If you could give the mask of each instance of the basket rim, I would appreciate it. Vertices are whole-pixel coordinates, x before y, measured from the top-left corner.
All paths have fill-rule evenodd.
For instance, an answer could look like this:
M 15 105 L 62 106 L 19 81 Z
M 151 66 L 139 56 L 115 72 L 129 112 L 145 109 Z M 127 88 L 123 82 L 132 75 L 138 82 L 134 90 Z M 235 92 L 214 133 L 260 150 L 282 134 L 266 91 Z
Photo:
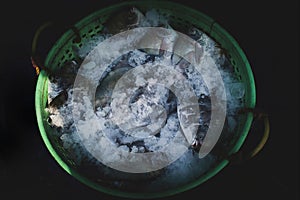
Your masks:
M 35 105 L 37 121 L 41 136 L 47 148 L 58 164 L 68 173 L 84 184 L 98 191 L 114 196 L 133 198 L 141 198 L 143 199 L 164 197 L 174 195 L 196 187 L 210 179 L 222 170 L 229 162 L 229 160 L 225 159 L 219 162 L 215 167 L 210 169 L 207 173 L 203 175 L 198 179 L 183 186 L 177 188 L 155 193 L 142 193 L 124 192 L 114 189 L 107 188 L 97 184 L 89 180 L 70 167 L 59 155 L 55 150 L 48 137 L 44 126 L 45 120 L 43 116 L 45 113 L 45 92 L 47 95 L 48 79 L 46 71 L 41 71 L 37 81 L 35 96 Z M 168 1 L 130 1 L 116 4 L 99 10 L 85 17 L 75 24 L 80 27 L 85 22 L 97 16 L 105 10 L 118 8 L 123 6 L 145 4 L 148 2 L 155 6 L 166 5 L 177 6 L 203 18 L 208 21 L 214 21 L 210 17 L 199 11 L 181 4 Z M 234 38 L 224 29 L 218 23 L 214 22 L 214 31 L 217 31 L 223 34 L 231 43 L 237 51 L 245 65 L 246 71 L 248 75 L 250 87 L 250 100 L 249 107 L 255 107 L 256 101 L 256 95 L 254 77 L 249 63 L 245 54 Z M 244 127 L 241 135 L 232 149 L 229 154 L 239 151 L 247 136 L 254 116 L 248 112 Z M 51 55 L 54 54 L 55 48 L 55 44 L 49 52 L 45 62 L 45 65 L 49 64 Z M 71 32 L 66 31 L 57 42 L 64 40 Z M 204 22 L 199 21 L 200 24 Z

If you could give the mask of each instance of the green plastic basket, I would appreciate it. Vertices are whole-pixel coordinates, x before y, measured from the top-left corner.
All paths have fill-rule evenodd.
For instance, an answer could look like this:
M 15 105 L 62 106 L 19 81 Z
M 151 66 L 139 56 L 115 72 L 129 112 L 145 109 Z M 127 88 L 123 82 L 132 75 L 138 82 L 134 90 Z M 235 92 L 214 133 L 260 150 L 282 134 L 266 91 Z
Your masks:
M 160 1 L 143 2 L 139 1 L 133 2 L 126 2 L 102 9 L 86 17 L 74 25 L 79 31 L 81 39 L 79 43 L 73 40 L 77 37 L 73 30 L 68 30 L 62 35 L 49 52 L 46 58 L 44 66 L 48 68 L 63 67 L 66 62 L 76 59 L 76 56 L 73 50 L 75 46 L 79 48 L 85 43 L 98 34 L 102 30 L 104 22 L 115 12 L 129 6 L 134 6 L 141 10 L 152 8 L 156 8 L 167 15 L 174 22 L 180 26 L 192 25 L 203 31 L 220 44 L 222 48 L 226 50 L 231 63 L 233 65 L 235 74 L 240 81 L 244 83 L 245 87 L 244 105 L 248 108 L 254 108 L 256 99 L 255 85 L 250 65 L 244 53 L 234 38 L 212 19 L 198 11 L 192 9 L 175 3 Z M 186 185 L 157 193 L 151 193 L 127 192 L 105 187 L 98 183 L 89 179 L 78 171 L 80 167 L 68 157 L 67 153 L 59 142 L 51 138 L 51 128 L 47 122 L 48 114 L 45 110 L 48 96 L 48 76 L 46 72 L 42 70 L 38 78 L 35 97 L 36 112 L 39 129 L 44 142 L 52 155 L 62 168 L 71 175 L 83 183 L 99 191 L 117 196 L 135 198 L 153 198 L 167 196 L 182 192 L 198 186 L 215 175 L 225 167 L 230 161 L 225 158 L 220 161 L 204 175 Z M 253 119 L 253 114 L 250 112 L 244 114 L 239 117 L 239 121 L 231 149 L 228 153 L 228 157 L 234 153 L 238 152 L 248 133 Z

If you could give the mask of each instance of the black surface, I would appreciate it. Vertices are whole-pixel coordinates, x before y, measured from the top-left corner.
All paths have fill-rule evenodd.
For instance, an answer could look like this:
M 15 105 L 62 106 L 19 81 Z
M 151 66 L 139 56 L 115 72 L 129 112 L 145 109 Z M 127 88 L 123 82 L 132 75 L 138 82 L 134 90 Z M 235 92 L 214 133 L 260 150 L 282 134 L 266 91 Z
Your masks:
M 239 165 L 228 166 L 210 180 L 196 188 L 178 195 L 166 199 L 174 199 L 190 198 L 203 199 L 274 199 L 299 199 L 299 173 L 299 113 L 299 15 L 299 1 L 231 1 L 219 1 L 215 0 L 194 2 L 177 0 L 184 4 L 199 10 L 216 20 L 236 39 L 246 54 L 252 66 L 257 88 L 257 106 L 269 114 L 271 123 L 271 131 L 269 140 L 262 152 L 251 160 Z M 1 129 L 0 134 L 0 199 L 42 199 L 47 200 L 54 199 L 58 200 L 67 198 L 78 199 L 120 199 L 97 192 L 80 183 L 63 171 L 53 159 L 47 150 L 40 136 L 35 117 L 34 102 L 34 93 L 37 78 L 30 62 L 31 44 L 34 33 L 41 24 L 48 20 L 77 21 L 89 13 L 119 1 L 98 1 L 94 0 L 68 1 L 29 1 L 8 1 L 6 5 L 1 5 L 0 44 L 1 59 L 0 72 L 1 81 L 0 116 Z M 44 42 L 51 46 L 55 33 L 50 38 Z

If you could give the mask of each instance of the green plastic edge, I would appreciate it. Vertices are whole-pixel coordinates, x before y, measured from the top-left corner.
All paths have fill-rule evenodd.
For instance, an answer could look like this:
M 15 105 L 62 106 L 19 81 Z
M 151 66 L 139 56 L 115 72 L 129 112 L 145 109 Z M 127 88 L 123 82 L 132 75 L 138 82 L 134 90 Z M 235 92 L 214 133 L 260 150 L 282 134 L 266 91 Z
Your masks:
M 239 45 L 235 39 L 223 28 L 217 23 L 214 23 L 212 30 L 217 29 L 219 33 L 222 33 L 230 42 L 241 58 L 243 62 L 245 65 L 246 74 L 248 75 L 248 82 L 250 86 L 250 90 L 246 93 L 249 94 L 247 99 L 249 99 L 247 103 L 248 103 L 247 107 L 252 108 L 254 108 L 256 104 L 256 92 L 254 76 L 253 75 L 250 64 L 244 52 Z M 247 113 L 246 115 L 247 119 L 243 128 L 242 133 L 232 150 L 228 153 L 231 154 L 238 152 L 241 147 L 243 144 L 247 136 L 251 126 L 253 119 L 253 114 L 251 113 Z
M 44 120 L 41 113 L 45 113 L 43 106 L 45 103 L 41 94 L 47 89 L 48 78 L 47 77 L 46 72 L 42 71 L 41 72 L 38 78 L 35 96 L 35 104 L 38 126 L 40 130 L 42 138 L 47 148 L 58 164 L 68 173 L 84 184 L 94 189 L 114 196 L 134 198 L 141 198 L 145 199 L 154 198 L 164 197 L 174 195 L 188 190 L 198 186 L 209 179 L 214 176 L 224 168 L 229 162 L 228 160 L 224 160 L 220 162 L 217 166 L 204 175 L 199 179 L 191 183 L 173 190 L 169 190 L 164 192 L 154 193 L 135 193 L 123 192 L 107 188 L 100 186 L 84 177 L 68 166 L 60 157 L 56 152 L 47 136 L 46 131 L 44 127 Z M 234 38 L 225 30 L 218 24 L 214 22 L 213 29 L 216 29 L 221 32 L 232 43 L 234 47 L 238 52 L 244 63 L 247 71 L 251 90 L 250 93 L 249 107 L 255 107 L 256 101 L 255 88 L 255 84 L 253 75 L 251 69 L 251 67 L 244 53 Z M 245 140 L 247 136 L 254 116 L 250 113 L 246 115 L 247 119 L 242 132 L 243 133 L 230 153 L 234 153 L 238 151 L 241 147 Z M 205 14 L 188 7 L 172 2 L 165 1 L 155 2 L 159 4 L 169 3 L 175 6 L 183 7 L 194 13 L 199 14 L 204 18 L 209 21 L 214 21 Z M 125 2 L 108 7 L 105 9 L 112 9 L 120 6 L 127 5 L 136 4 L 140 4 L 143 2 L 133 1 Z M 76 25 L 83 25 L 85 20 L 92 18 L 100 12 L 95 12 L 85 18 L 77 23 Z M 56 44 L 67 39 L 67 31 L 59 40 Z M 56 45 L 54 45 L 52 49 L 49 51 L 49 55 L 53 54 Z M 45 64 L 48 64 L 52 56 L 47 56 Z
M 35 96 L 35 106 L 37 118 L 38 126 L 43 140 L 46 146 L 50 153 L 55 159 L 63 169 L 69 173 L 72 171 L 56 152 L 52 146 L 52 145 L 49 139 L 48 139 L 46 131 L 44 127 L 44 120 L 41 113 L 45 113 L 44 106 L 42 105 L 45 105 L 44 99 L 46 99 L 40 94 L 44 94 L 45 90 L 47 94 L 47 86 L 46 88 L 48 82 L 46 73 L 45 71 L 41 71 L 41 72 L 38 79 L 37 84 Z

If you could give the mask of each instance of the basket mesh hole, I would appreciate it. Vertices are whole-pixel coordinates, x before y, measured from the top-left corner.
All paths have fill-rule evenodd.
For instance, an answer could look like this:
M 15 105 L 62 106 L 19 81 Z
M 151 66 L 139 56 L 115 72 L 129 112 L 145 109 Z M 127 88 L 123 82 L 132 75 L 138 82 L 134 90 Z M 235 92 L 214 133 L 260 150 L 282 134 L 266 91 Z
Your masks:
M 241 81 L 242 80 L 242 76 L 240 75 L 238 75 L 238 79 Z
M 235 60 L 232 60 L 232 65 L 235 66 L 236 64 Z

